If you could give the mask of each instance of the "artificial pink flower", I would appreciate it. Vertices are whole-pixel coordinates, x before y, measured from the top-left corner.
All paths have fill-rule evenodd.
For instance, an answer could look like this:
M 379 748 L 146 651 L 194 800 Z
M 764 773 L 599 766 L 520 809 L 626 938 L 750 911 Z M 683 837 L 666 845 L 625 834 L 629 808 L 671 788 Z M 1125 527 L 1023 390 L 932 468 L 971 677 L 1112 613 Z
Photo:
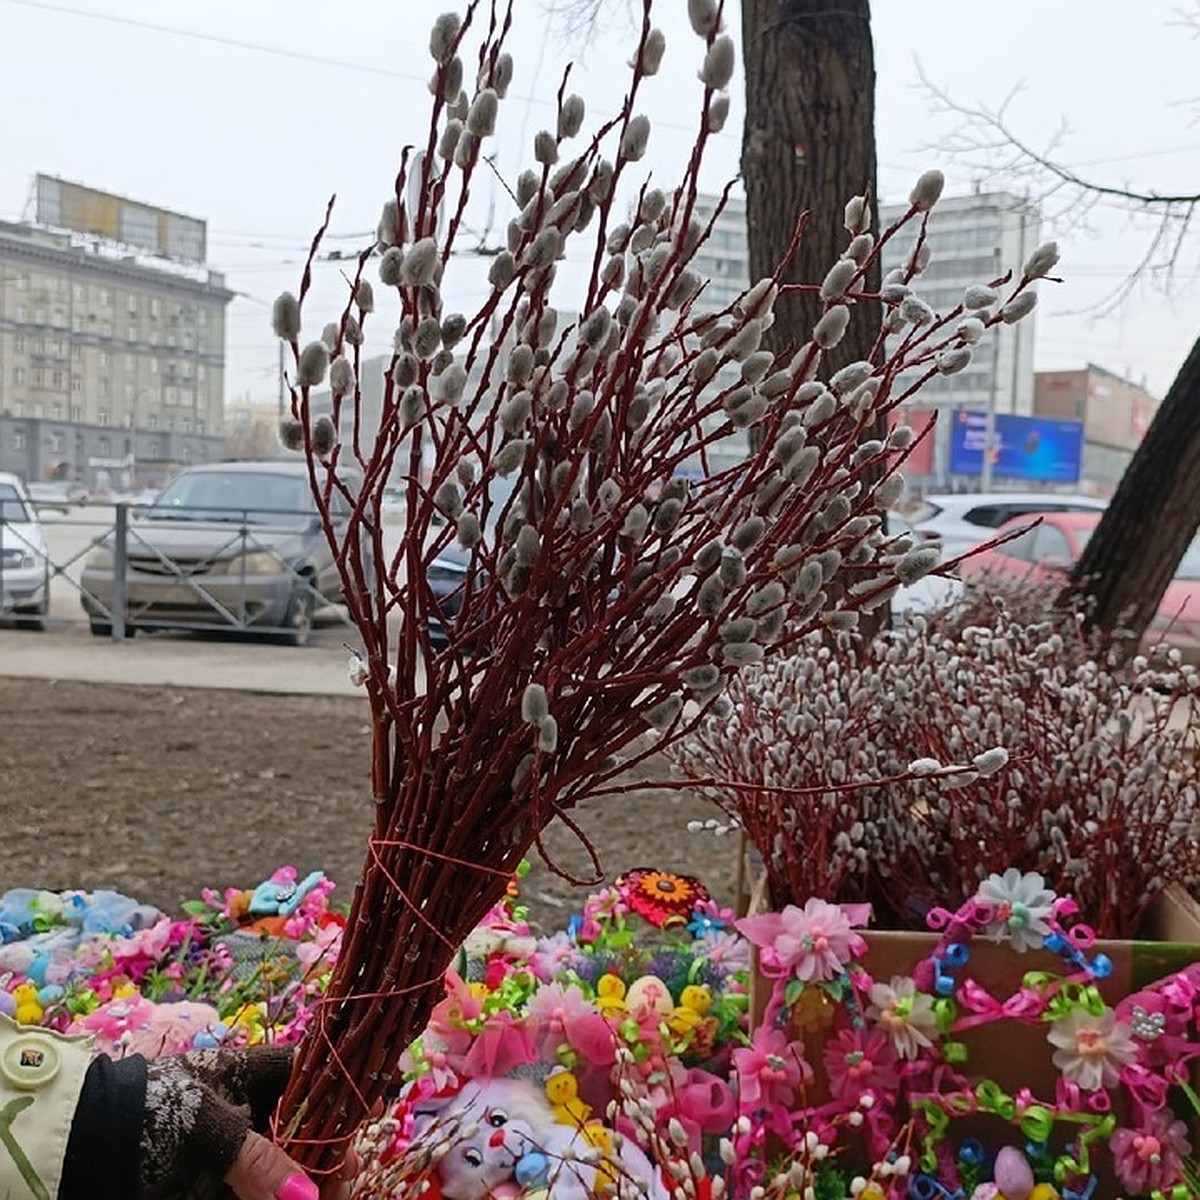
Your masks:
M 1189 1155 L 1191 1148 L 1184 1122 L 1172 1119 L 1172 1114 L 1165 1109 L 1151 1114 L 1145 1125 L 1139 1129 L 1119 1128 L 1113 1134 L 1109 1142 L 1116 1172 L 1123 1186 L 1131 1193 L 1141 1195 L 1156 1191 L 1167 1192 L 1176 1185 L 1184 1182 L 1181 1161 Z
M 836 977 L 853 958 L 865 951 L 865 941 L 853 931 L 853 925 L 864 925 L 869 916 L 869 905 L 836 905 L 811 897 L 802 909 L 789 904 L 782 912 L 741 919 L 736 926 L 747 938 L 762 949 L 762 965 L 777 974 L 790 974 L 804 982 L 824 981 Z
M 851 1104 L 857 1104 L 863 1095 L 869 1093 L 886 1098 L 899 1084 L 895 1050 L 888 1036 L 881 1029 L 845 1028 L 827 1043 L 823 1057 L 831 1091 L 836 1098 Z
M 732 1056 L 737 1076 L 740 1105 L 743 1112 L 761 1114 L 768 1127 L 774 1127 L 782 1121 L 786 1129 L 788 1113 L 794 1101 L 796 1090 L 803 1080 L 811 1075 L 811 1070 L 803 1056 L 803 1043 L 789 1041 L 781 1030 L 759 1026 L 755 1031 L 750 1046 L 732 1050 Z
M 1130 1027 L 1117 1021 L 1114 1011 L 1106 1010 L 1099 1017 L 1081 1008 L 1052 1023 L 1047 1039 L 1056 1047 L 1053 1057 L 1053 1064 L 1060 1069 L 1064 1077 L 1087 1092 L 1115 1086 L 1120 1080 L 1120 1069 L 1136 1061 L 1138 1049 L 1130 1034 Z
M 890 1037 L 899 1057 L 910 1060 L 916 1059 L 921 1049 L 930 1047 L 937 1030 L 937 1018 L 934 1010 L 932 996 L 917 991 L 913 978 L 896 976 L 889 984 L 875 983 L 870 990 L 871 1005 L 867 1011 L 867 1016 L 878 1023 Z

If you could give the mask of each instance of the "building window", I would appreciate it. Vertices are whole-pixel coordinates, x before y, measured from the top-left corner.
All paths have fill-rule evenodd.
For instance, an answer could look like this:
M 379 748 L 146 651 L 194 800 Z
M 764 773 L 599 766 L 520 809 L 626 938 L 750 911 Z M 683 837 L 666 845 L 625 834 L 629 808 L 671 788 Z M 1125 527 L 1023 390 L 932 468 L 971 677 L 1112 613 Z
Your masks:
M 205 424 L 204 420 L 197 420 L 196 425 L 196 429 L 197 433 L 202 434 L 205 432 Z
M 138 300 L 136 294 L 130 294 L 127 299 L 127 311 L 130 316 L 136 316 L 138 313 Z
M 181 422 L 182 431 L 185 433 L 192 433 L 192 423 L 190 419 L 186 419 Z
M 103 378 L 98 381 L 98 395 L 102 398 L 108 398 L 110 389 L 108 380 Z
M 102 288 L 99 293 L 99 302 L 102 307 L 108 307 L 111 303 L 111 294 L 108 288 Z
M 124 397 L 127 402 L 133 402 L 135 395 L 135 388 L 133 383 L 127 383 L 124 386 Z
M 64 444 L 65 440 L 63 434 L 59 432 L 55 432 L 50 435 L 50 449 L 52 453 L 61 454 L 64 450 Z
M 152 430 L 158 429 L 159 425 L 159 418 L 157 413 L 150 413 L 147 419 L 147 427 Z
M 125 354 L 125 369 L 130 372 L 135 372 L 137 362 L 136 357 L 132 354 Z
M 13 447 L 16 451 L 25 449 L 25 434 L 23 430 L 16 430 L 13 434 Z
M 101 369 L 107 370 L 110 364 L 110 357 L 108 351 L 101 351 L 99 355 L 99 365 Z
M 137 326 L 131 324 L 128 328 L 127 334 L 129 342 L 136 342 L 138 338 L 138 331 Z
M 43 387 L 45 378 L 43 369 L 39 368 L 34 368 L 32 374 L 32 387 L 39 388 Z
M 52 387 L 56 390 L 63 390 L 65 386 L 65 377 L 64 372 L 60 370 L 55 370 L 52 375 Z
M 56 308 L 53 313 L 52 322 L 56 327 L 65 327 L 67 323 L 66 311 L 60 308 Z
M 86 290 L 84 284 L 74 283 L 72 293 L 74 302 L 78 303 L 82 303 L 85 298 Z
M 11 412 L 13 416 L 19 418 L 24 416 L 24 406 L 22 401 L 14 401 L 11 406 Z
M 193 458 L 193 448 L 189 445 L 184 445 L 182 453 L 182 458 L 185 463 L 190 463 Z
M 164 389 L 164 404 L 169 407 L 176 407 L 178 400 L 178 393 L 175 387 L 169 386 Z
M 62 358 L 66 356 L 66 342 L 61 338 L 55 338 L 52 344 L 52 352 L 55 358 Z
M 44 418 L 44 405 L 40 402 L 36 402 L 34 405 L 34 410 L 33 414 L 34 418 L 40 420 Z
M 71 417 L 71 421 L 77 423 L 82 421 L 83 410 L 81 405 L 72 405 L 70 411 Z
M 27 273 L 23 272 L 19 272 L 15 278 L 16 290 L 21 291 L 27 290 L 29 283 L 29 277 Z
M 72 378 L 72 391 L 75 393 L 82 393 L 84 380 L 82 376 L 75 374 Z
M 83 330 L 83 321 L 81 316 L 77 315 L 73 315 L 71 321 L 71 329 L 73 334 L 80 334 Z
M 162 455 L 162 449 L 161 442 L 157 439 L 152 439 L 149 444 L 149 455 L 151 459 L 160 459 Z
M 151 298 L 150 303 L 150 313 L 152 317 L 158 319 L 161 315 L 161 306 L 159 298 Z
M 24 354 L 26 349 L 26 344 L 24 335 L 16 334 L 13 340 L 13 349 L 15 353 Z
M 72 358 L 79 359 L 83 358 L 83 346 L 80 344 L 74 344 L 72 347 Z
M 46 311 L 42 308 L 35 309 L 34 323 L 38 325 L 46 325 Z
M 53 403 L 50 410 L 51 419 L 56 420 L 62 420 L 63 407 L 61 403 Z
M 100 456 L 107 456 L 111 454 L 111 441 L 109 437 L 105 436 L 98 437 L 98 448 Z
M 103 427 L 110 425 L 110 415 L 108 411 L 103 409 L 98 411 L 97 416 L 97 424 Z
M 23 385 L 26 379 L 25 370 L 23 367 L 15 367 L 13 370 L 13 381 L 14 385 Z
M 149 361 L 149 370 L 151 375 L 157 375 L 159 371 L 159 361 L 155 358 L 151 358 Z
M 203 382 L 206 377 L 206 369 L 204 365 L 201 364 L 197 366 L 197 382 Z

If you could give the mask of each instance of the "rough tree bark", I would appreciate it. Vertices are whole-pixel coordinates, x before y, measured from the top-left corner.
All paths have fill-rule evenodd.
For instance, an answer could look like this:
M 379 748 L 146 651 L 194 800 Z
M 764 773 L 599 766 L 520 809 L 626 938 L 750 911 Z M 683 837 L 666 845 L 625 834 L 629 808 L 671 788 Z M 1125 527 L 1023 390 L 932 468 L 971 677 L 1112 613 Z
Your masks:
M 872 230 L 877 228 L 875 117 L 875 75 L 869 0 L 742 0 L 742 48 L 746 87 L 746 110 L 741 166 L 746 195 L 750 279 L 771 275 L 791 244 L 799 214 L 811 213 L 800 248 L 783 277 L 784 284 L 820 281 L 850 240 L 841 220 L 845 204 L 855 194 L 869 197 Z M 815 292 L 794 291 L 779 297 L 775 322 L 764 341 L 775 352 L 789 353 L 807 340 L 825 305 Z M 850 361 L 869 359 L 880 328 L 881 308 L 870 305 L 871 311 L 857 312 L 842 343 L 826 357 L 827 374 Z M 887 623 L 886 605 L 863 617 L 862 631 L 869 635 Z M 880 287 L 878 258 L 864 282 L 871 291 Z M 869 436 L 887 436 L 875 428 Z
M 1178 373 L 1081 558 L 1059 603 L 1083 606 L 1088 627 L 1117 646 L 1132 650 L 1147 628 L 1182 557 L 1200 525 L 1200 340 L 1196 342 Z

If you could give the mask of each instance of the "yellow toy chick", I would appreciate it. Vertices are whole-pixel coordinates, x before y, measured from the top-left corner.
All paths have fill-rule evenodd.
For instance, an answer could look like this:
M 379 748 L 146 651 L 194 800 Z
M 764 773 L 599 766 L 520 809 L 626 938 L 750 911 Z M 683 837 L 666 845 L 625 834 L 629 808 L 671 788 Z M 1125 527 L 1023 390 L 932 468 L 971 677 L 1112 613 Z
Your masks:
M 34 984 L 25 983 L 14 988 L 12 995 L 16 1006 L 13 1018 L 20 1024 L 37 1025 L 41 1023 L 44 1011 L 43 1007 L 38 999 L 38 989 Z
M 579 1098 L 577 1080 L 571 1072 L 564 1069 L 552 1072 L 544 1084 L 545 1093 L 553 1109 L 556 1122 L 576 1128 L 582 1128 L 590 1118 L 591 1108 Z
M 672 1032 L 682 1036 L 692 1031 L 702 1024 L 712 1004 L 712 997 L 709 987 L 702 985 L 689 985 L 681 992 L 679 1004 L 675 1007 L 668 1021 L 668 1025 Z
M 610 1017 L 621 1017 L 626 1011 L 625 997 L 626 993 L 626 984 L 615 974 L 605 974 L 597 980 L 595 1003 L 602 1015 Z

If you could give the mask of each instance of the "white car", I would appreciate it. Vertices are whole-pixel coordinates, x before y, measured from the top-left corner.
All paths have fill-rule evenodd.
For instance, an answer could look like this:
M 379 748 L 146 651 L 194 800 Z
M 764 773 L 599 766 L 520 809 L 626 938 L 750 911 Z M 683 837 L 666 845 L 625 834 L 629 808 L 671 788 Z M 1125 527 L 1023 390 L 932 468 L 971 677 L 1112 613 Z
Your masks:
M 49 562 L 43 529 L 24 485 L 16 475 L 0 473 L 0 618 L 14 617 L 22 628 L 42 629 L 49 609 Z
M 956 558 L 995 535 L 995 531 L 1008 520 L 1028 513 L 1102 511 L 1107 507 L 1107 501 L 1085 496 L 1030 492 L 996 492 L 990 493 L 926 495 L 916 512 L 906 514 L 908 521 L 917 533 L 941 544 L 944 562 Z

